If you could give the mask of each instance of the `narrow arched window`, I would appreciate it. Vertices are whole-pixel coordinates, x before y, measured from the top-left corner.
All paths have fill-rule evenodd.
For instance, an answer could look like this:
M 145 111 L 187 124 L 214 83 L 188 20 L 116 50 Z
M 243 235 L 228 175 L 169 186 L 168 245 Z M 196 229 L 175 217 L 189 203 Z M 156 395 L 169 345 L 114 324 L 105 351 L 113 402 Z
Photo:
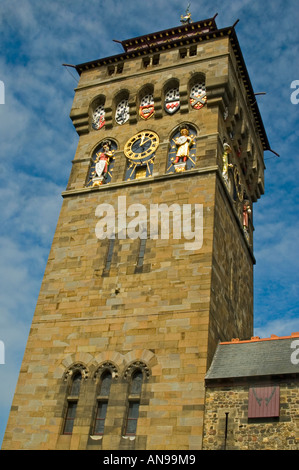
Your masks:
M 111 371 L 105 371 L 101 377 L 100 385 L 98 390 L 96 412 L 93 433 L 95 435 L 104 435 L 104 430 L 105 422 L 107 411 L 112 378 Z
M 128 436 L 136 435 L 138 416 L 139 418 L 139 411 L 141 395 L 143 379 L 143 375 L 141 370 L 137 369 L 131 376 L 131 380 L 128 399 L 128 403 L 127 416 L 125 426 L 125 435 L 130 435 Z
M 67 408 L 64 425 L 63 434 L 72 434 L 76 414 L 80 391 L 82 376 L 80 372 L 76 372 L 73 376 L 72 379 L 67 399 Z
M 136 268 L 141 268 L 143 265 L 143 263 L 145 251 L 146 246 L 147 238 L 142 238 L 141 240 L 140 238 L 140 243 L 138 256 Z
M 111 266 L 112 261 L 113 253 L 115 242 L 115 238 L 110 238 L 108 243 L 108 247 L 107 252 L 105 264 L 103 271 L 103 276 L 108 276 Z
M 141 392 L 143 379 L 143 375 L 141 371 L 142 370 L 138 370 L 134 372 L 132 376 L 132 380 L 130 390 L 130 395 L 133 396 L 139 396 L 140 398 Z

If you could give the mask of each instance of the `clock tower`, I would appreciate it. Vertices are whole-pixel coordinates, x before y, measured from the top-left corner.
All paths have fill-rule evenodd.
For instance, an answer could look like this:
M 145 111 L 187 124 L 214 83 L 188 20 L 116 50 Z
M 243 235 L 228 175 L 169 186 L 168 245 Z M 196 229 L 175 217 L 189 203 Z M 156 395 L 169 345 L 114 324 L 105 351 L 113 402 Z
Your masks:
M 188 13 L 177 27 L 122 41 L 123 53 L 75 66 L 80 78 L 76 91 L 70 116 L 80 139 L 74 159 L 35 312 L 3 443 L 3 449 L 186 450 L 201 450 L 205 403 L 205 376 L 219 341 L 251 338 L 253 330 L 253 205 L 264 192 L 264 151 L 270 148 L 234 27 L 218 29 L 214 18 L 192 23 Z

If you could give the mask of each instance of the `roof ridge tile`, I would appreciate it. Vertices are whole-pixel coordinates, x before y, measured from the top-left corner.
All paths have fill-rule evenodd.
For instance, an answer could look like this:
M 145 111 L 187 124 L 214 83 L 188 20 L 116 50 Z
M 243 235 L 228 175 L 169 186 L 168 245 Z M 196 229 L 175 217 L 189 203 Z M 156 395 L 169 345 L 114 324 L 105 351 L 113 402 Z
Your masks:
M 284 336 L 278 336 L 274 334 L 267 338 L 261 338 L 258 336 L 252 336 L 250 339 L 246 340 L 241 340 L 238 338 L 232 338 L 232 340 L 231 341 L 227 341 L 221 342 L 218 344 L 224 345 L 229 344 L 233 344 L 250 343 L 260 341 L 266 341 L 288 339 L 296 337 L 299 337 L 299 332 L 294 332 L 290 334 L 292 335 Z

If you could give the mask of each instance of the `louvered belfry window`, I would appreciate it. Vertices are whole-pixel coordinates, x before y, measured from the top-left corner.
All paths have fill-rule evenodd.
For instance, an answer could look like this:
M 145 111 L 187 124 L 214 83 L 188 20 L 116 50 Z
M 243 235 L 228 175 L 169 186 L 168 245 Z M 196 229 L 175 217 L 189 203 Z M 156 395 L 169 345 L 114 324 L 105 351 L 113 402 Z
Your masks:
M 248 413 L 248 418 L 262 418 L 279 417 L 280 405 L 280 393 L 279 386 L 272 385 L 274 386 L 265 386 L 249 387 Z

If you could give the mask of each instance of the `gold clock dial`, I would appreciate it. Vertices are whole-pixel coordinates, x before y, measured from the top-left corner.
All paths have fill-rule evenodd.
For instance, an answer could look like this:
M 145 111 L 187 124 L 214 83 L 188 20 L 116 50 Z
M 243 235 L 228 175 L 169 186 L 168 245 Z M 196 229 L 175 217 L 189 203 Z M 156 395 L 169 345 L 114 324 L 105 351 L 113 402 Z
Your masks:
M 124 151 L 125 155 L 129 160 L 133 161 L 137 164 L 143 164 L 147 162 L 153 155 L 159 144 L 159 137 L 155 132 L 151 131 L 141 131 L 129 139 L 125 145 Z

